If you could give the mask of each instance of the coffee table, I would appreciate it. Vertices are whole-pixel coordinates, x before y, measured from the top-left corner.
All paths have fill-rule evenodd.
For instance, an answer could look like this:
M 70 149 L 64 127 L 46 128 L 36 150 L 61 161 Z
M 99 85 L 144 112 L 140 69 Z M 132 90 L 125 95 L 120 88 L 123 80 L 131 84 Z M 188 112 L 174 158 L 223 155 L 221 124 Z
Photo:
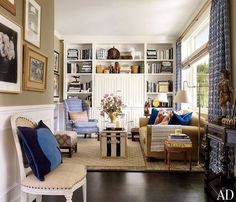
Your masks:
M 127 156 L 127 131 L 123 130 L 118 131 L 116 130 L 103 130 L 100 135 L 100 156 L 103 158 L 126 158 Z

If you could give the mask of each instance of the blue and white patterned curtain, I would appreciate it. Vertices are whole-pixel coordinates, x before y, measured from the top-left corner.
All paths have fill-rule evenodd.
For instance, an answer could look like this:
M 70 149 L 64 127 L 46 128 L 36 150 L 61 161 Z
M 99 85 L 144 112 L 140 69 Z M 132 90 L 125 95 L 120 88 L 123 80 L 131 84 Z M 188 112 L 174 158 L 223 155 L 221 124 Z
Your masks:
M 210 22 L 209 45 L 209 98 L 208 117 L 208 121 L 212 121 L 220 115 L 221 115 L 221 112 L 219 100 L 218 84 L 220 79 L 220 72 L 222 69 L 226 69 L 230 71 L 230 39 L 229 16 L 229 4 L 228 0 L 212 0 L 211 10 L 210 15 Z
M 176 86 L 175 84 L 176 88 L 176 94 L 180 89 L 181 91 L 182 83 L 182 69 L 181 48 L 181 40 L 178 40 L 176 43 Z M 178 110 L 182 109 L 181 108 L 181 104 L 180 103 L 176 103 L 175 105 L 175 109 Z

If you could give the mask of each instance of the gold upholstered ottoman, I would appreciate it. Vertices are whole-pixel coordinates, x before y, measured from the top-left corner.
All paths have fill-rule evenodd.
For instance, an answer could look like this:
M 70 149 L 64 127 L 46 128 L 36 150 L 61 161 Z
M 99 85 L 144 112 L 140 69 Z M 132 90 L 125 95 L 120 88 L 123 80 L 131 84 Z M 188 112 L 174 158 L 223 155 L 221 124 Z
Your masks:
M 72 157 L 73 150 L 75 152 L 77 152 L 77 142 L 78 144 L 77 133 L 74 131 L 59 131 L 55 133 L 55 136 L 58 143 L 60 147 L 60 149 L 68 149 L 69 157 Z

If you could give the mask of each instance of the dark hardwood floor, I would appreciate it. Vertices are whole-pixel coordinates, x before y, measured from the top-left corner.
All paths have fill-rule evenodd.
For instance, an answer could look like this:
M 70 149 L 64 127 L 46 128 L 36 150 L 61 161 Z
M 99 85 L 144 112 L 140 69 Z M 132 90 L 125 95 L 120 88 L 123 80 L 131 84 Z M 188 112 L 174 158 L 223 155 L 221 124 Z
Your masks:
M 203 175 L 202 173 L 170 173 L 166 172 L 160 173 L 153 173 L 131 172 L 88 172 L 87 179 L 87 202 L 204 202 L 209 201 L 206 196 L 204 192 Z M 43 196 L 43 202 L 64 202 L 65 198 L 62 196 Z M 82 202 L 82 190 L 80 189 L 73 193 L 73 201 Z

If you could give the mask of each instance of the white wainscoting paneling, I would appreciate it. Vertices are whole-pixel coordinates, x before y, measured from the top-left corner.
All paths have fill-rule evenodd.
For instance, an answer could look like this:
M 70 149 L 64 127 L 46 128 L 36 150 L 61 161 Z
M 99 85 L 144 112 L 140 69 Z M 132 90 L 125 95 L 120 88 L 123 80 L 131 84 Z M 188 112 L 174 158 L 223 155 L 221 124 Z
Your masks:
M 12 135 L 10 120 L 11 115 L 17 113 L 25 115 L 30 117 L 36 121 L 43 120 L 52 131 L 54 128 L 54 111 L 55 105 L 34 105 L 30 106 L 20 106 L 4 107 L 0 107 L 0 166 L 1 179 L 0 182 L 0 202 L 9 202 L 20 201 L 19 175 L 18 160 L 16 154 L 14 141 Z

